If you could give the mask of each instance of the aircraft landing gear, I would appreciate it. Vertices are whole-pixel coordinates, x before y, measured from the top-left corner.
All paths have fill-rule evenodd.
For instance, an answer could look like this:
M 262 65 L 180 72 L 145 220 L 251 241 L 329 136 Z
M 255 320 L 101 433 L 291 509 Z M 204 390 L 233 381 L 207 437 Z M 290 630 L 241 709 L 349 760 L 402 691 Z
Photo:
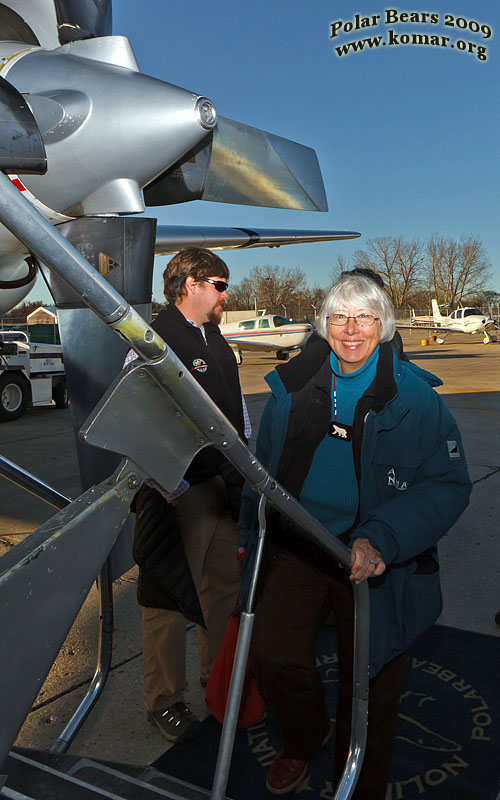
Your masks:
M 287 350 L 278 350 L 276 353 L 276 358 L 279 360 L 283 361 L 287 361 L 289 358 L 289 351 Z

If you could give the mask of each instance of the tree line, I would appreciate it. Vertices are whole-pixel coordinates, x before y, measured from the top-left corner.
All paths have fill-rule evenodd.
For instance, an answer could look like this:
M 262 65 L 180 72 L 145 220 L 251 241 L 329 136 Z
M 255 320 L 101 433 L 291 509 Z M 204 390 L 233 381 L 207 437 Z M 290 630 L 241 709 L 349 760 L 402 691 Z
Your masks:
M 284 316 L 299 317 L 318 311 L 324 298 L 325 290 L 317 286 L 311 287 L 307 286 L 305 272 L 299 268 L 289 268 L 267 265 L 252 268 L 249 274 L 238 284 L 230 286 L 225 307 L 229 310 L 252 309 L 256 312 L 265 308 L 268 313 L 279 314 Z
M 424 241 L 399 237 L 380 237 L 368 240 L 365 248 L 356 250 L 350 260 L 339 256 L 330 273 L 331 284 L 337 280 L 341 272 L 358 267 L 371 268 L 382 277 L 388 294 L 396 308 L 424 308 L 429 306 L 431 298 L 436 297 L 440 304 L 451 307 L 462 304 L 484 305 L 494 293 L 489 289 L 491 261 L 480 239 L 471 235 L 456 240 L 435 235 Z M 267 265 L 252 268 L 247 276 L 238 284 L 230 286 L 226 307 L 230 310 L 247 309 L 265 309 L 270 313 L 299 318 L 305 315 L 315 315 L 327 290 L 318 286 L 308 287 L 304 270 Z
M 365 248 L 356 250 L 350 260 L 339 256 L 331 269 L 329 285 L 335 282 L 342 271 L 358 267 L 371 268 L 383 278 L 386 289 L 395 307 L 422 309 L 429 307 L 431 298 L 436 297 L 439 304 L 452 308 L 460 304 L 486 306 L 494 293 L 490 288 L 490 259 L 480 239 L 471 235 L 463 236 L 456 240 L 433 234 L 426 241 L 388 236 L 367 240 Z M 228 310 L 265 310 L 269 313 L 296 318 L 307 316 L 314 318 L 319 311 L 327 288 L 307 285 L 305 273 L 302 269 L 265 265 L 253 267 L 247 276 L 238 284 L 230 284 L 226 306 Z M 43 303 L 25 301 L 6 316 L 24 316 Z M 165 304 L 153 302 L 153 311 L 159 311 Z

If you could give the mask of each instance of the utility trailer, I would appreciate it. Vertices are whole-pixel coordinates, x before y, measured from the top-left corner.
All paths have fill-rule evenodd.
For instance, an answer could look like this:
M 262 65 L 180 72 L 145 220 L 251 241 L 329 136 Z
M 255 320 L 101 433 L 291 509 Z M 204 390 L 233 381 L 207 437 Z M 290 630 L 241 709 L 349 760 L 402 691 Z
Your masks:
M 1 330 L 0 335 L 0 423 L 18 419 L 29 405 L 35 406 L 55 402 L 56 408 L 65 408 L 68 403 L 68 397 L 61 344 L 31 343 L 25 331 L 13 330 Z

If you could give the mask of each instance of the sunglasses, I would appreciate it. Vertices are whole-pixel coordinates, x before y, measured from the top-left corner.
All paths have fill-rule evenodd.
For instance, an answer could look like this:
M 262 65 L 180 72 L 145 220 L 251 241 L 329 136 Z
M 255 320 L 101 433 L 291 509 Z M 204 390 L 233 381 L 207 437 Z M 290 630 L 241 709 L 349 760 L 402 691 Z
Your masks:
M 199 277 L 195 280 L 199 281 L 203 281 L 212 284 L 219 293 L 221 293 L 227 290 L 229 284 L 225 281 L 202 277 Z

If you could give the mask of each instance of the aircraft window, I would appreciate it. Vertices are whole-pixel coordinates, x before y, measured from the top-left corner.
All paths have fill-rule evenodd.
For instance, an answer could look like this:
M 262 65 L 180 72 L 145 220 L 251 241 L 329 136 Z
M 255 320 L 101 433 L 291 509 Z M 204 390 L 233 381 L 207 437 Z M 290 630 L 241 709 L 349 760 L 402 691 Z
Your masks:
M 457 312 L 453 311 L 450 316 L 451 319 L 455 319 L 456 315 L 456 313 Z
M 478 309 L 473 308 L 469 308 L 464 310 L 464 317 L 475 315 L 482 316 L 482 312 Z
M 259 320 L 259 328 L 270 328 L 270 324 L 268 319 L 263 319 Z
M 290 324 L 290 320 L 282 316 L 274 316 L 273 319 L 275 327 L 285 326 Z
M 462 310 L 458 310 L 457 309 L 456 314 L 457 319 L 461 319 L 462 317 Z
M 238 326 L 239 329 L 247 330 L 251 330 L 255 328 L 255 321 L 253 320 L 247 320 L 239 323 Z

